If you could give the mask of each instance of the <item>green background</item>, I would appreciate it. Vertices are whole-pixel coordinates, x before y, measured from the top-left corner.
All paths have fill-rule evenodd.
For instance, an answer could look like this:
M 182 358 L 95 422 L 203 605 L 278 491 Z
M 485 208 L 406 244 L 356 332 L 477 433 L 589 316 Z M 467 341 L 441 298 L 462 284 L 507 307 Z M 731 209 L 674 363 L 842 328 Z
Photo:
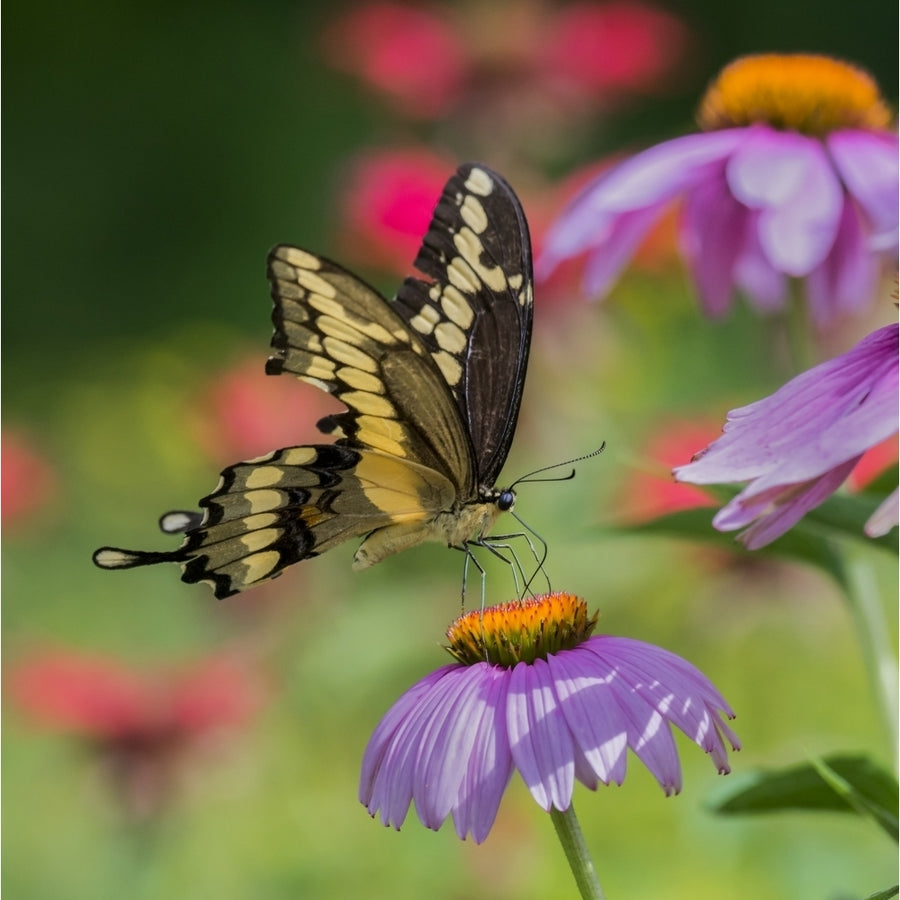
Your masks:
M 153 832 L 123 824 L 98 772 L 77 742 L 39 733 L 16 711 L 6 711 L 3 886 L 16 898 L 559 897 L 575 894 L 549 822 L 516 778 L 504 799 L 497 824 L 482 847 L 422 828 L 412 812 L 399 835 L 372 822 L 355 798 L 359 764 L 370 731 L 400 692 L 446 659 L 439 647 L 445 627 L 458 611 L 459 559 L 438 546 L 418 548 L 360 575 L 350 572 L 350 545 L 281 578 L 278 597 L 255 608 L 253 596 L 217 603 L 203 586 L 184 587 L 172 568 L 106 575 L 89 564 L 92 550 L 103 543 L 163 548 L 154 517 L 167 508 L 190 505 L 214 486 L 216 466 L 199 452 L 185 416 L 197 389 L 251 351 L 266 359 L 270 329 L 264 262 L 268 247 L 283 240 L 328 253 L 336 244 L 335 198 L 343 165 L 356 152 L 432 133 L 414 129 L 322 61 L 317 39 L 334 6 L 281 2 L 8 4 L 4 11 L 5 189 L 3 349 L 4 427 L 26 427 L 58 473 L 57 497 L 29 528 L 6 530 L 3 559 L 5 657 L 9 661 L 47 641 L 144 664 L 207 653 L 243 641 L 255 642 L 274 687 L 265 709 L 218 763 L 197 771 Z M 637 459 L 642 438 L 665 416 L 722 413 L 781 384 L 791 373 L 771 364 L 771 327 L 743 308 L 721 325 L 701 319 L 680 273 L 671 278 L 631 275 L 607 304 L 570 303 L 536 336 L 520 427 L 506 477 L 607 444 L 604 456 L 580 466 L 576 482 L 524 487 L 516 510 L 550 542 L 553 585 L 582 595 L 602 614 L 600 629 L 666 646 L 706 671 L 736 710 L 744 750 L 733 759 L 735 771 L 786 764 L 837 749 L 887 753 L 846 609 L 828 579 L 810 569 L 764 564 L 713 567 L 688 544 L 624 536 L 610 529 L 617 488 Z M 719 820 L 702 805 L 721 784 L 703 753 L 683 739 L 684 793 L 670 800 L 633 757 L 624 787 L 576 791 L 575 803 L 609 897 L 852 897 L 883 887 L 894 877 L 894 849 L 876 830 L 849 816 L 793 816 Z M 579 163 L 689 129 L 698 95 L 719 67 L 739 53 L 774 50 L 829 52 L 865 65 L 896 103 L 896 7 L 887 3 L 686 3 L 673 6 L 697 33 L 698 48 L 681 93 L 633 106 L 600 128 Z M 856 553 L 890 602 L 891 635 L 895 633 L 895 570 L 874 551 Z M 499 591 L 507 575 L 490 570 L 489 588 Z M 367 272 L 389 294 L 392 280 Z

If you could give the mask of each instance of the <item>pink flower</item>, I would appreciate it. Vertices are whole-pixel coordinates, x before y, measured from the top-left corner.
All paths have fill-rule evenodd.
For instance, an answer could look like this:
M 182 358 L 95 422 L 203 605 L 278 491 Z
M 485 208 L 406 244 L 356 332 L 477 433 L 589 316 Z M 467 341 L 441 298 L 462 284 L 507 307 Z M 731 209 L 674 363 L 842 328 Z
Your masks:
M 517 770 L 542 809 L 566 810 L 571 804 L 575 780 L 594 790 L 601 784 L 623 783 L 629 748 L 650 770 L 667 795 L 681 791 L 680 763 L 670 726 L 677 727 L 709 754 L 718 772 L 729 773 L 726 743 L 739 750 L 739 741 L 721 717 L 734 715 L 718 691 L 696 668 L 670 652 L 636 640 L 606 636 L 590 637 L 597 617 L 587 618 L 585 602 L 566 594 L 555 594 L 472 612 L 450 626 L 450 651 L 460 662 L 440 668 L 409 689 L 380 721 L 364 753 L 359 797 L 372 816 L 380 813 L 382 823 L 400 829 L 412 801 L 425 827 L 437 830 L 450 815 L 461 840 L 471 833 L 477 844 L 487 837 L 512 774 Z
M 683 25 L 670 13 L 649 4 L 626 2 L 574 3 L 559 10 L 549 23 L 549 30 L 537 51 L 541 66 L 548 77 L 565 78 L 582 90 L 608 94 L 616 91 L 657 93 L 665 90 L 665 81 L 676 69 L 687 46 L 687 34 Z
M 488 4 L 464 7 L 373 2 L 358 6 L 335 21 L 324 38 L 326 57 L 337 67 L 356 76 L 391 99 L 407 115 L 425 118 L 445 117 L 461 108 L 483 105 L 508 107 L 515 97 L 528 98 L 532 110 L 563 104 L 594 105 L 607 102 L 618 94 L 665 90 L 688 42 L 685 26 L 672 15 L 650 4 L 636 2 L 574 3 L 560 9 L 546 3 L 492 7 Z
M 217 374 L 201 391 L 198 397 L 196 413 L 191 420 L 198 441 L 207 451 L 211 458 L 223 464 L 238 459 L 250 459 L 283 447 L 327 441 L 314 424 L 325 416 L 341 409 L 341 405 L 320 390 L 297 379 L 266 376 L 263 358 L 253 356 L 239 362 L 229 370 Z
M 865 452 L 848 477 L 847 486 L 854 491 L 862 491 L 892 465 L 896 465 L 898 461 L 898 445 L 896 437 L 892 436 L 877 444 Z
M 390 2 L 373 2 L 356 7 L 335 22 L 325 36 L 325 47 L 328 59 L 337 67 L 355 75 L 392 98 L 407 115 L 428 118 L 438 116 L 454 101 L 462 87 L 468 62 L 465 44 L 450 22 L 437 10 Z
M 440 196 L 448 171 L 454 168 L 452 161 L 425 148 L 411 147 L 403 149 L 374 151 L 359 155 L 348 169 L 341 193 L 342 231 L 341 236 L 342 253 L 350 256 L 361 264 L 374 266 L 404 275 L 409 274 L 434 210 L 435 197 Z
M 773 55 L 740 59 L 724 70 L 705 97 L 700 117 L 708 132 L 672 139 L 636 155 L 588 186 L 553 226 L 535 271 L 544 278 L 562 261 L 589 251 L 585 288 L 597 296 L 607 292 L 649 228 L 675 198 L 682 198 L 682 248 L 706 313 L 720 316 L 729 309 L 735 289 L 744 292 L 761 311 L 782 307 L 789 277 L 804 279 L 813 317 L 820 326 L 866 307 L 874 295 L 882 254 L 892 259 L 897 255 L 898 140 L 886 127 L 890 117 L 870 77 L 848 65 L 820 57 Z
M 13 700 L 36 726 L 87 741 L 110 774 L 126 812 L 139 820 L 158 812 L 171 795 L 173 782 L 189 756 L 209 749 L 211 740 L 246 726 L 263 702 L 263 688 L 259 677 L 241 660 L 225 657 L 208 658 L 182 668 L 139 671 L 102 656 L 91 656 L 64 650 L 48 650 L 26 657 L 11 668 L 6 686 Z
M 642 449 L 638 467 L 623 484 L 615 504 L 619 516 L 626 521 L 642 522 L 681 510 L 714 505 L 706 492 L 694 486 L 674 481 L 671 474 L 672 468 L 689 459 L 697 447 L 709 442 L 716 435 L 717 427 L 689 421 L 669 420 L 658 427 Z
M 34 448 L 32 439 L 21 430 L 7 429 L 2 436 L 2 520 L 5 527 L 15 527 L 26 523 L 31 517 L 49 504 L 57 493 L 58 483 L 55 471 Z
M 822 503 L 842 484 L 866 451 L 898 432 L 898 325 L 890 325 L 873 332 L 848 352 L 799 375 L 770 396 L 728 414 L 723 435 L 687 465 L 674 469 L 677 480 L 697 484 L 749 482 L 742 492 L 715 515 L 712 525 L 722 531 L 746 528 L 738 538 L 750 549 L 758 549 L 782 535 L 810 510 Z M 881 506 L 865 529 L 871 537 L 883 534 L 898 522 L 896 490 Z

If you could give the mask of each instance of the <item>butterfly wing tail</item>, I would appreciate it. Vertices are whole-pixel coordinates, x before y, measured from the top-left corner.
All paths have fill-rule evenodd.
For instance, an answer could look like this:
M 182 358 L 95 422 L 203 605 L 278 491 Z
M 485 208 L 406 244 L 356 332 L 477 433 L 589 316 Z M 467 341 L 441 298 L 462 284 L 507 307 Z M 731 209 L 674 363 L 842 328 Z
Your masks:
M 135 551 L 112 547 L 102 547 L 93 554 L 93 562 L 100 568 L 109 570 L 120 569 L 126 569 L 166 562 L 184 562 L 185 560 L 180 549 L 173 551 Z

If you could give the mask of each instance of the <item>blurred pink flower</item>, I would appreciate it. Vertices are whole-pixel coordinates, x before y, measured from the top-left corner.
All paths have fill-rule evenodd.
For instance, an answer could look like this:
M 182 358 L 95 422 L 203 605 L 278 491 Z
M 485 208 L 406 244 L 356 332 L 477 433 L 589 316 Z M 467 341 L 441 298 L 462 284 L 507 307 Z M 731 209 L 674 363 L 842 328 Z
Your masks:
M 621 520 L 639 523 L 681 510 L 715 505 L 714 500 L 699 487 L 674 481 L 671 469 L 690 460 L 697 448 L 711 442 L 720 431 L 720 425 L 686 420 L 671 420 L 662 424 L 649 438 L 641 449 L 640 462 L 647 463 L 631 472 L 621 486 L 614 506 Z
M 646 232 L 673 200 L 683 197 L 682 246 L 705 312 L 720 316 L 729 309 L 735 290 L 740 289 L 761 311 L 777 309 L 784 304 L 788 277 L 804 278 L 813 319 L 823 327 L 841 315 L 858 312 L 872 301 L 883 258 L 897 257 L 898 136 L 888 128 L 890 116 L 872 79 L 845 63 L 823 57 L 775 54 L 739 59 L 726 68 L 708 91 L 701 108 L 701 122 L 707 131 L 668 140 L 635 156 L 593 181 L 554 223 L 535 268 L 539 278 L 546 278 L 563 261 L 588 253 L 585 289 L 596 296 L 607 293 Z
M 561 9 L 548 21 L 548 32 L 535 48 L 540 65 L 547 77 L 565 78 L 584 92 L 608 93 L 613 92 L 656 93 L 665 91 L 665 81 L 676 70 L 687 45 L 687 33 L 683 24 L 671 13 L 652 5 L 625 0 L 625 2 L 575 3 Z
M 608 102 L 619 94 L 664 91 L 687 45 L 687 29 L 675 16 L 648 3 L 626 2 L 554 4 L 538 2 L 496 6 L 489 4 L 464 6 L 376 2 L 359 5 L 336 20 L 325 34 L 324 45 L 328 61 L 385 94 L 407 115 L 425 118 L 444 117 L 456 108 L 494 102 L 498 93 L 528 98 L 535 109 L 560 103 L 594 105 Z
M 738 538 L 750 549 L 759 549 L 782 535 L 812 509 L 821 504 L 842 484 L 866 451 L 898 432 L 898 325 L 890 325 L 871 333 L 848 352 L 802 373 L 770 396 L 729 413 L 721 436 L 691 462 L 675 469 L 676 479 L 697 484 L 738 483 L 749 482 L 743 491 L 717 513 L 712 525 L 722 532 L 745 528 Z M 865 531 L 870 537 L 884 534 L 897 524 L 897 494 L 896 489 L 867 523 Z
M 261 678 L 244 661 L 224 656 L 202 659 L 186 667 L 140 671 L 108 658 L 59 649 L 37 652 L 17 662 L 8 671 L 7 690 L 11 699 L 36 727 L 87 741 L 111 776 L 126 812 L 140 820 L 157 812 L 169 798 L 175 780 L 189 755 L 211 749 L 212 740 L 245 727 L 261 706 L 265 694 Z
M 335 66 L 356 76 L 393 99 L 406 114 L 426 118 L 436 117 L 454 101 L 464 82 L 468 60 L 464 41 L 440 9 L 389 2 L 373 2 L 358 6 L 338 18 L 325 33 L 324 46 L 328 60 Z
M 890 467 L 898 463 L 898 444 L 896 436 L 891 436 L 865 452 L 848 477 L 847 486 L 854 491 L 862 491 Z
M 2 524 L 11 529 L 26 523 L 34 514 L 47 506 L 57 492 L 58 481 L 54 468 L 35 450 L 33 440 L 22 431 L 15 429 L 4 429 L 0 446 L 2 475 Z
M 191 419 L 197 440 L 213 460 L 224 465 L 238 459 L 251 459 L 280 448 L 313 443 L 331 443 L 330 439 L 317 430 L 316 423 L 325 416 L 339 411 L 343 406 L 321 390 L 290 376 L 270 376 L 265 373 L 263 358 L 251 356 L 215 376 L 201 391 L 196 402 L 197 408 Z
M 412 273 L 414 260 L 449 172 L 456 166 L 452 160 L 425 148 L 411 147 L 399 149 L 372 151 L 358 155 L 348 168 L 340 200 L 342 225 L 340 239 L 341 251 L 359 263 L 404 275 Z

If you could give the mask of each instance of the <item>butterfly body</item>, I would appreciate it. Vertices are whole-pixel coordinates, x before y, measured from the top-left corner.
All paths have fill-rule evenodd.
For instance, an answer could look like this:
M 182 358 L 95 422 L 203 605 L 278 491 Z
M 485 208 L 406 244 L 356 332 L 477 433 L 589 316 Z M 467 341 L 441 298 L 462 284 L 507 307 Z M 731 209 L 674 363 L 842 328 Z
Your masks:
M 352 564 L 359 570 L 424 541 L 436 540 L 458 548 L 486 537 L 500 513 L 513 507 L 514 494 L 493 487 L 511 445 L 521 398 L 530 339 L 533 301 L 529 235 L 522 208 L 507 182 L 483 166 L 467 164 L 448 181 L 414 265 L 429 279 L 406 278 L 393 302 L 335 263 L 299 248 L 280 244 L 270 253 L 268 271 L 274 303 L 274 353 L 265 367 L 270 374 L 291 374 L 336 396 L 348 409 L 319 421 L 319 428 L 336 442 L 284 449 L 226 468 L 216 489 L 200 502 L 202 513 L 170 513 L 160 522 L 164 531 L 186 533 L 182 547 L 168 553 L 101 548 L 93 558 L 102 568 L 125 568 L 165 561 L 181 563 L 185 582 L 207 581 L 221 598 L 276 576 L 289 564 L 318 555 L 351 538 L 364 537 Z

